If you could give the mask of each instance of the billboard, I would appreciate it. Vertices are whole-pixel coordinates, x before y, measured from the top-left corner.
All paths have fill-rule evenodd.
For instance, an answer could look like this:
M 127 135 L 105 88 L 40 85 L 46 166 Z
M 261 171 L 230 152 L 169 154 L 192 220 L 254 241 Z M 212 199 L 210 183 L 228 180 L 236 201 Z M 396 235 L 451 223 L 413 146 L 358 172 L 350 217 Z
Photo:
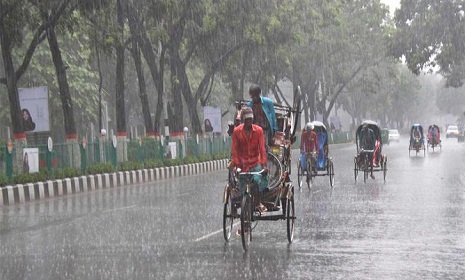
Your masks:
M 23 122 L 23 127 L 26 132 L 44 132 L 50 130 L 49 116 L 48 95 L 48 87 L 36 87 L 32 88 L 18 88 L 19 99 L 21 110 Z
M 203 128 L 206 133 L 213 132 L 217 133 L 215 132 L 221 133 L 222 131 L 221 116 L 221 108 L 215 107 L 205 106 L 204 109 L 204 126 Z

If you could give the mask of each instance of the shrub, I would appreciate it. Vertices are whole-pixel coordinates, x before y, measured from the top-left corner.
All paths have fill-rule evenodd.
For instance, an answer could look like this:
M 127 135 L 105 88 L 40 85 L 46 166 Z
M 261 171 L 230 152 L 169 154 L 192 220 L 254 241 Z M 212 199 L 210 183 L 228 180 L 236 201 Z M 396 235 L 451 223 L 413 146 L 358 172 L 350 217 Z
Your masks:
M 155 168 L 162 167 L 164 163 L 163 162 L 162 160 L 156 159 L 148 159 L 149 160 L 145 160 L 143 163 L 144 168 L 151 169 Z
M 136 161 L 128 161 L 126 162 L 121 162 L 120 165 L 120 171 L 128 171 L 135 170 L 139 169 L 139 163 Z
M 212 156 L 209 154 L 203 154 L 199 156 L 199 162 L 204 162 L 212 160 Z
M 88 167 L 87 172 L 90 174 L 95 174 L 110 173 L 114 172 L 114 170 L 113 165 L 112 165 L 109 163 L 95 163 L 97 164 L 93 164 Z
M 180 159 L 165 159 L 164 164 L 166 166 L 176 166 L 181 164 L 182 162 L 182 160 Z
M 198 158 L 194 156 L 190 155 L 187 155 L 183 160 L 183 164 L 190 164 L 199 162 Z
M 81 175 L 81 174 L 80 170 L 73 168 L 62 168 L 64 169 L 59 169 L 54 172 L 55 178 L 55 179 L 59 179 L 77 177 Z
M 0 186 L 6 186 L 8 183 L 8 177 L 6 175 L 0 174 Z
M 230 152 L 221 152 L 223 153 L 218 153 L 213 155 L 213 159 L 216 159 L 214 160 L 229 158 L 230 156 Z

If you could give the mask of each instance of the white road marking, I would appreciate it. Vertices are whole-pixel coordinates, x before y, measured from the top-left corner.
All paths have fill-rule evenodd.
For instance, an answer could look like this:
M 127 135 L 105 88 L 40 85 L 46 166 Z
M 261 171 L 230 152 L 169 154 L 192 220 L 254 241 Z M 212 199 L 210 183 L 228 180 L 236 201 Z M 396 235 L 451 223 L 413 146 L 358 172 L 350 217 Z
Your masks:
M 193 241 L 196 242 L 201 241 L 208 238 L 212 236 L 220 233 L 223 232 L 223 229 L 221 229 L 216 231 L 203 236 L 196 239 Z M 233 224 L 233 227 L 237 226 L 241 223 L 239 222 Z
M 114 211 L 123 210 L 135 207 L 138 205 L 133 205 L 131 206 L 123 207 L 119 208 L 111 209 L 103 211 L 103 213 L 111 212 Z

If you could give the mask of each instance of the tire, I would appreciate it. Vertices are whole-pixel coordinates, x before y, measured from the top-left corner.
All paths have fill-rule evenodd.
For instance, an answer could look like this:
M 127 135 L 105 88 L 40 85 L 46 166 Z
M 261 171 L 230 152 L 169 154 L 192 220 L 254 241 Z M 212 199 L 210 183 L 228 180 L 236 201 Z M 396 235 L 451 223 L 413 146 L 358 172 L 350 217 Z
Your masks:
M 268 187 L 269 188 L 271 189 L 277 187 L 281 182 L 282 177 L 283 179 L 283 173 L 284 173 L 282 164 L 279 160 L 273 153 L 269 152 L 267 154 L 267 160 L 268 176 L 269 180 Z
M 307 165 L 306 176 L 306 180 L 308 188 L 309 189 L 311 189 L 312 185 L 313 176 L 312 167 L 312 161 L 307 159 Z
M 300 160 L 300 158 L 297 164 L 297 176 L 299 189 L 303 188 L 302 187 L 303 181 L 302 182 L 303 176 L 303 172 Z
M 423 148 L 424 156 L 426 156 L 426 149 L 424 144 L 423 143 Z
M 224 204 L 223 219 L 223 230 L 224 238 L 226 242 L 229 242 L 231 235 L 233 226 L 233 222 L 234 218 L 232 215 L 233 204 L 230 198 L 230 193 L 228 192 L 226 196 L 226 199 Z
M 293 191 L 292 189 L 292 194 L 290 198 L 286 200 L 286 210 L 287 230 L 287 238 L 289 243 L 292 243 L 294 235 L 295 215 L 294 198 Z
M 383 177 L 384 181 L 386 181 L 387 169 L 387 160 L 384 156 L 383 163 L 384 161 L 383 168 Z
M 364 162 L 364 182 L 365 184 L 368 178 L 369 168 L 369 166 L 368 155 L 365 155 Z
M 242 244 L 245 251 L 248 251 L 251 239 L 252 239 L 252 233 L 251 235 L 252 228 L 251 224 L 252 214 L 252 200 L 250 195 L 248 194 L 244 194 L 242 201 L 241 208 L 241 213 L 240 217 L 241 223 L 241 234 Z
M 354 160 L 354 174 L 355 182 L 357 181 L 359 168 L 357 162 L 357 157 L 355 157 Z
M 334 166 L 332 161 L 329 161 L 329 169 L 328 167 L 329 178 L 330 186 L 333 187 L 334 185 L 335 180 L 334 177 Z

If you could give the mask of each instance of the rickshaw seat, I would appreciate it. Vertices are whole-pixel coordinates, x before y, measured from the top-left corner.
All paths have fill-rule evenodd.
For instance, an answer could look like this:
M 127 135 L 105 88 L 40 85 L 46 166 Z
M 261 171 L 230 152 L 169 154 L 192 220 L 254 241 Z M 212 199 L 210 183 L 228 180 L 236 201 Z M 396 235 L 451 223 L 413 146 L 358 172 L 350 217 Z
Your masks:
M 317 132 L 318 142 L 318 150 L 317 167 L 318 169 L 322 169 L 325 168 L 325 158 L 324 147 L 327 141 L 327 133 L 323 132 Z

